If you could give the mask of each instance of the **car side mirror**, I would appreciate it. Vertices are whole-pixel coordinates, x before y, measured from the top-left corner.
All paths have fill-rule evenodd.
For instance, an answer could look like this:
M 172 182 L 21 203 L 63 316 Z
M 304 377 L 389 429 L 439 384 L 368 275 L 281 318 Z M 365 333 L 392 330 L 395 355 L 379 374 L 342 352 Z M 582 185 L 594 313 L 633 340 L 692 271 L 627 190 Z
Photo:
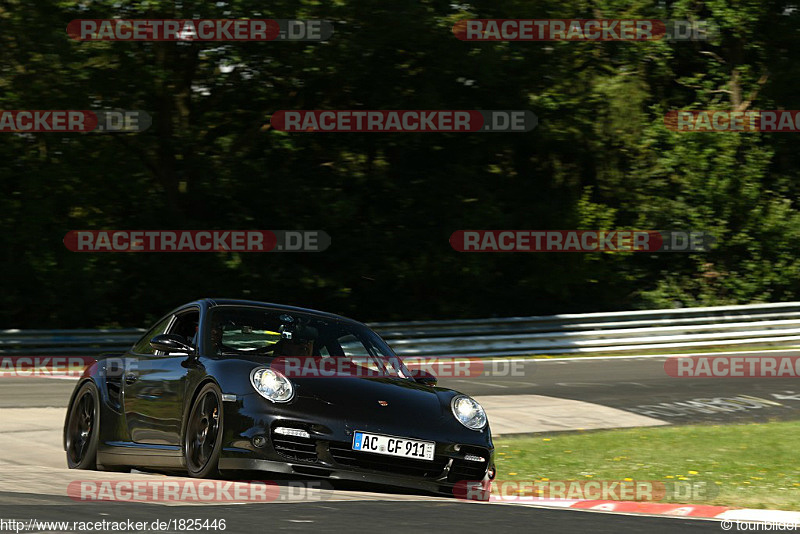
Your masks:
M 168 353 L 173 353 L 194 354 L 195 351 L 193 347 L 188 344 L 183 336 L 176 334 L 161 334 L 154 337 L 150 340 L 150 346 L 157 350 Z
M 437 385 L 438 381 L 437 377 L 431 373 L 425 370 L 419 369 L 414 374 L 414 380 L 418 383 L 428 386 L 432 387 Z

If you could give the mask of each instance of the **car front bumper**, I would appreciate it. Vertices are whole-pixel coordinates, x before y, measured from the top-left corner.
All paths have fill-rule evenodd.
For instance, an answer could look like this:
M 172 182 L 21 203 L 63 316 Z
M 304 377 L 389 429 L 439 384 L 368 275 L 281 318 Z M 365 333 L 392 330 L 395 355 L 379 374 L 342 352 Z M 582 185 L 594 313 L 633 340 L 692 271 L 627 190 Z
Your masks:
M 300 476 L 322 477 L 334 480 L 348 480 L 395 486 L 452 495 L 455 489 L 465 481 L 487 483 L 494 475 L 494 449 L 489 428 L 479 432 L 466 429 L 453 419 L 415 425 L 392 420 L 366 421 L 340 414 L 325 414 L 306 406 L 298 406 L 296 411 L 282 407 L 279 414 L 265 408 L 260 398 L 240 399 L 235 403 L 225 403 L 225 434 L 219 468 L 223 471 L 237 470 L 271 472 Z M 352 441 L 355 430 L 436 442 L 433 461 L 399 457 L 353 450 Z M 306 431 L 308 437 L 288 436 L 274 433 L 278 426 Z

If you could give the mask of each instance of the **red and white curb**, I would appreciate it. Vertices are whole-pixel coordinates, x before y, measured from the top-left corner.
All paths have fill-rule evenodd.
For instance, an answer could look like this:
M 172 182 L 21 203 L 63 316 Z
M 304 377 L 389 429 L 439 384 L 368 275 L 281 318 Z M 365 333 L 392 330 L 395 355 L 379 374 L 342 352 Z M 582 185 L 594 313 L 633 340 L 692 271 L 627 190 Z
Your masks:
M 757 509 L 742 509 L 723 506 L 678 504 L 651 502 L 627 501 L 551 499 L 532 497 L 522 497 L 510 499 L 492 495 L 489 502 L 508 504 L 515 504 L 531 506 L 553 507 L 588 510 L 626 514 L 659 515 L 677 517 L 687 517 L 736 521 L 746 521 L 769 522 L 800 525 L 800 512 L 792 511 Z

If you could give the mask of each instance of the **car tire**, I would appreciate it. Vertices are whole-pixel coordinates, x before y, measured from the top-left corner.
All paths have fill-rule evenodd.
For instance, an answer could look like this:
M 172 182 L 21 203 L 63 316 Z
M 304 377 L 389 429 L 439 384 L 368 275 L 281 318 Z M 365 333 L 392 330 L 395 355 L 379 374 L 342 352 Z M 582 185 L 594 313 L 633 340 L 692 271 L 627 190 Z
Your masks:
M 190 409 L 185 431 L 183 452 L 188 476 L 196 478 L 206 478 L 219 476 L 218 465 L 222 447 L 223 425 L 222 394 L 216 384 L 208 383 L 202 387 L 196 396 Z
M 97 468 L 97 452 L 99 440 L 100 412 L 99 393 L 94 383 L 90 381 L 85 383 L 78 391 L 69 409 L 67 421 L 65 425 L 65 446 L 68 468 L 73 469 L 84 469 L 93 470 Z

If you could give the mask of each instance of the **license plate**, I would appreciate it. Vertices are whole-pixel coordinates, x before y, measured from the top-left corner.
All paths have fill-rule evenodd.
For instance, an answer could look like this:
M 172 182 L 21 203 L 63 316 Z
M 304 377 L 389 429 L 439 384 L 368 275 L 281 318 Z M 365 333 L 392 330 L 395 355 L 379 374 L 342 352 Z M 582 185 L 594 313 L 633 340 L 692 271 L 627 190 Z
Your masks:
M 435 442 L 424 441 L 360 432 L 355 432 L 352 448 L 358 451 L 417 459 L 422 459 L 432 461 L 434 458 Z

